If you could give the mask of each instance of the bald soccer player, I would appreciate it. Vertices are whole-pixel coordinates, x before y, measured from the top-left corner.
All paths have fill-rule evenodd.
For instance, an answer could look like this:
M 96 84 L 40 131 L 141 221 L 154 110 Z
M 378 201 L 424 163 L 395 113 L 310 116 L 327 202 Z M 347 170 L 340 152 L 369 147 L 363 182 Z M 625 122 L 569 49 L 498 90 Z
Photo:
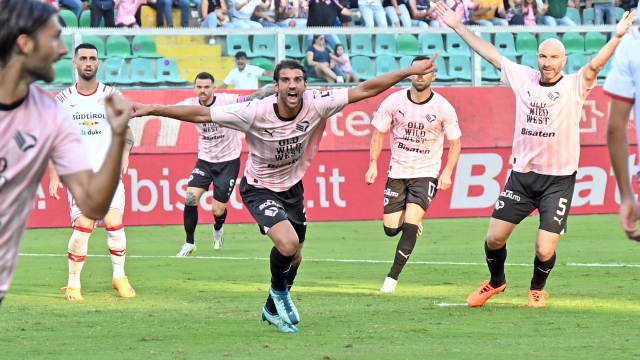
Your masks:
M 507 285 L 504 270 L 507 254 L 506 243 L 511 233 L 520 222 L 538 208 L 540 215 L 540 224 L 536 240 L 536 254 L 530 289 L 528 307 L 545 307 L 545 299 L 548 295 L 544 288 L 548 277 L 556 261 L 555 249 L 561 234 L 565 233 L 574 188 L 580 153 L 579 122 L 584 101 L 597 82 L 597 76 L 614 52 L 622 37 L 632 25 L 636 14 L 626 12 L 616 28 L 616 34 L 588 64 L 572 75 L 564 75 L 561 70 L 568 60 L 563 45 L 558 39 L 550 39 L 540 43 L 538 58 L 539 71 L 514 63 L 502 55 L 492 44 L 473 34 L 461 21 L 461 14 L 451 10 L 442 1 L 436 4 L 436 10 L 441 19 L 460 36 L 472 49 L 502 72 L 501 80 L 514 91 L 516 104 L 515 129 L 511 163 L 513 168 L 506 185 L 497 202 L 491 218 L 485 244 L 486 261 L 492 278 L 469 296 L 467 301 L 470 306 L 482 306 L 490 297 L 504 291 Z

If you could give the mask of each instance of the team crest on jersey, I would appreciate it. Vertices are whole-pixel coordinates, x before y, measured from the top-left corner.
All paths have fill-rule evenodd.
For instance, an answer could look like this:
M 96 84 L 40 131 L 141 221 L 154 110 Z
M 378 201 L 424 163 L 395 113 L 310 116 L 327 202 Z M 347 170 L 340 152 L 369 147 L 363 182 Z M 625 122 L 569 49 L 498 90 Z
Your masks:
M 301 132 L 306 132 L 309 126 L 310 126 L 310 122 L 306 119 L 300 123 L 296 124 L 296 130 L 300 131 Z
M 437 118 L 435 115 L 428 114 L 426 115 L 425 116 L 426 120 L 430 123 L 434 122 Z
M 547 96 L 550 100 L 555 101 L 560 97 L 560 93 L 558 92 L 549 92 L 547 95 Z
M 13 136 L 14 140 L 22 152 L 25 152 L 33 148 L 37 145 L 37 140 L 35 136 L 27 133 L 24 133 L 20 131 L 16 131 Z

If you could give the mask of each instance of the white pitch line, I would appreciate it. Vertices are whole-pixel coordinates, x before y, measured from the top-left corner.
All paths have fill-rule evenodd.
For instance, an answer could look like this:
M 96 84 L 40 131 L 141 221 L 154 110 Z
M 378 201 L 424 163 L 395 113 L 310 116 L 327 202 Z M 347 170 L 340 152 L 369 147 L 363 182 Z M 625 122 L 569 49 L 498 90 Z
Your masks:
M 393 263 L 392 260 L 349 259 L 322 259 L 304 258 L 304 261 L 319 262 L 357 263 Z M 614 263 L 567 263 L 566 266 L 595 267 L 640 267 L 640 264 Z M 187 258 L 200 259 L 229 260 L 246 260 L 269 261 L 269 258 L 251 257 L 237 257 L 215 256 L 190 256 Z M 486 266 L 486 263 L 468 262 L 448 262 L 410 261 L 411 264 L 432 265 L 451 265 L 474 266 Z M 160 255 L 131 255 L 127 254 L 127 258 L 156 258 L 173 259 L 177 258 L 176 256 Z M 67 257 L 67 254 L 39 254 L 21 253 L 20 256 L 37 257 Z M 520 264 L 506 263 L 505 266 L 510 266 L 531 267 L 533 264 Z M 89 257 L 109 257 L 112 255 L 86 255 Z
M 434 303 L 434 305 L 443 307 L 460 306 L 468 306 L 468 304 L 466 303 Z

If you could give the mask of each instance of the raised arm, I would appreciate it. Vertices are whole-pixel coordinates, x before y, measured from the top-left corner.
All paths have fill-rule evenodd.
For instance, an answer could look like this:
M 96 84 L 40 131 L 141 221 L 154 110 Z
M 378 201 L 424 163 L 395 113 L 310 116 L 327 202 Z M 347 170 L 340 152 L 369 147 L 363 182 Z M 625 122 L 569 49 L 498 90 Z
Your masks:
M 240 100 L 243 100 L 238 102 L 243 102 L 250 101 L 258 99 L 262 99 L 266 97 L 270 96 L 276 93 L 273 87 L 268 87 L 270 88 L 263 88 L 249 95 L 245 96 Z
M 495 47 L 494 45 L 471 32 L 462 22 L 462 14 L 458 12 L 455 12 L 444 4 L 444 2 L 438 2 L 436 5 L 436 10 L 441 19 L 463 39 L 469 46 L 473 50 L 497 68 L 501 70 L 501 63 L 503 56 Z
M 367 98 L 373 97 L 381 93 L 408 77 L 415 74 L 426 74 L 436 72 L 435 59 L 439 54 L 437 51 L 436 54 L 428 60 L 416 61 L 410 67 L 382 75 L 366 81 L 357 86 L 348 89 L 348 97 L 349 103 L 354 103 Z
M 616 35 L 612 37 L 606 45 L 592 58 L 590 62 L 583 67 L 582 72 L 586 86 L 591 87 L 597 80 L 597 75 L 605 66 L 615 51 L 625 33 L 629 30 L 636 18 L 636 9 L 630 13 L 628 11 L 624 13 L 621 21 L 616 25 Z
M 368 185 L 373 184 L 376 178 L 378 173 L 377 166 L 377 161 L 381 152 L 383 145 L 384 137 L 384 133 L 383 133 L 376 129 L 373 133 L 371 140 L 370 149 L 370 159 L 368 171 L 365 175 L 365 180 Z

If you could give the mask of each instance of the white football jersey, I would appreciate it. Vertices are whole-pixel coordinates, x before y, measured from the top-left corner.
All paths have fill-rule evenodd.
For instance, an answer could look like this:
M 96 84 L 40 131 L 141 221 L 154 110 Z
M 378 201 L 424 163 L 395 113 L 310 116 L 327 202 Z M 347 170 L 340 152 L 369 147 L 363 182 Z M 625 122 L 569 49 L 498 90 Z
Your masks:
M 81 134 L 94 172 L 98 171 L 104 162 L 108 148 L 110 144 L 112 136 L 111 128 L 106 116 L 105 103 L 105 98 L 114 93 L 123 96 L 118 90 L 112 87 L 99 83 L 96 91 L 90 94 L 82 94 L 78 92 L 75 85 L 64 90 L 56 95 L 56 99 L 62 103 L 69 111 L 72 119 L 81 130 Z

